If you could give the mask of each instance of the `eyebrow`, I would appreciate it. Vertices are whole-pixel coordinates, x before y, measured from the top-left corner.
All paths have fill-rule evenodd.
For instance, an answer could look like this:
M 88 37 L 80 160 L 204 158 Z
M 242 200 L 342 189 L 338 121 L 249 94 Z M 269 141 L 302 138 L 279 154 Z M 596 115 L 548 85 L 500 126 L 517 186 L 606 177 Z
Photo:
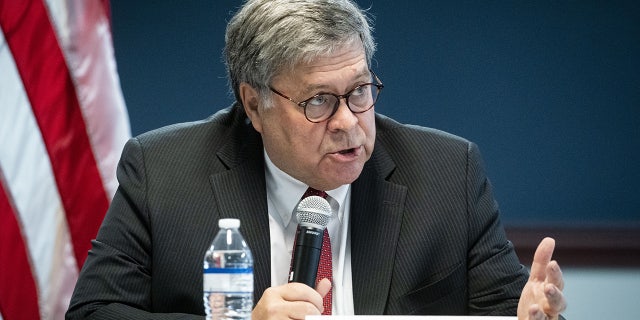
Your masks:
M 328 89 L 332 86 L 325 84 L 313 84 L 305 87 L 302 91 L 305 94 L 313 95 L 321 92 L 324 93 L 328 93 Z M 355 81 L 353 87 L 359 86 L 358 81 L 363 83 L 367 81 L 359 81 L 362 79 L 366 78 L 370 79 L 372 76 L 370 69 L 365 69 L 354 77 Z

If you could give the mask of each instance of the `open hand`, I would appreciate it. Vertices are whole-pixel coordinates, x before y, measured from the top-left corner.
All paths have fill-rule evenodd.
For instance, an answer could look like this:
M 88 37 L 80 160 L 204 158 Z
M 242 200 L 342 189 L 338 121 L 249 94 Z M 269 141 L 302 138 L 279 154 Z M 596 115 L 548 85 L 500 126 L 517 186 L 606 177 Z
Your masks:
M 550 261 L 555 247 L 555 240 L 551 238 L 546 238 L 541 241 L 536 250 L 531 268 L 530 277 L 523 290 L 520 297 L 517 314 L 519 320 L 557 320 L 560 313 L 566 309 L 566 302 L 562 292 L 564 287 L 564 283 L 561 271 L 557 261 Z

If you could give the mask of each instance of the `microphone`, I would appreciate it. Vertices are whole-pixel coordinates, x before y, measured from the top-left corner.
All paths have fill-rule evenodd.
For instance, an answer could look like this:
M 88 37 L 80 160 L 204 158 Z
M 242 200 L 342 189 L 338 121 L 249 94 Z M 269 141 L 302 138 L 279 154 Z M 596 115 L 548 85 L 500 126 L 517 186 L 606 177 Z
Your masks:
M 296 215 L 299 225 L 299 231 L 296 236 L 296 245 L 292 263 L 292 268 L 289 277 L 289 282 L 295 282 L 304 283 L 315 289 L 316 276 L 321 253 L 323 236 L 324 231 L 331 217 L 332 213 L 331 207 L 326 199 L 318 196 L 310 196 L 301 200 L 296 209 Z

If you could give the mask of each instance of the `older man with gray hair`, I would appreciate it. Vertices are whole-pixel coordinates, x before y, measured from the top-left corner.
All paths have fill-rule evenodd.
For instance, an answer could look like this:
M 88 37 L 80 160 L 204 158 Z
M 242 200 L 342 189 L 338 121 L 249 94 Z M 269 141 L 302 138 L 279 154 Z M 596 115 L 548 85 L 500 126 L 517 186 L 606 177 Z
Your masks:
M 228 23 L 225 52 L 229 81 L 237 102 L 202 121 L 169 126 L 132 138 L 125 147 L 118 170 L 119 187 L 82 270 L 67 315 L 69 319 L 93 318 L 98 319 L 185 319 L 203 316 L 202 279 L 202 258 L 215 234 L 217 219 L 229 217 L 240 218 L 244 237 L 254 253 L 255 268 L 253 319 L 302 319 L 308 315 L 328 314 L 477 315 L 517 315 L 519 319 L 558 319 L 566 304 L 562 294 L 563 280 L 558 264 L 551 259 L 555 241 L 544 238 L 536 252 L 530 273 L 521 265 L 500 223 L 498 208 L 476 144 L 438 130 L 402 124 L 375 112 L 374 107 L 385 86 L 372 64 L 375 48 L 369 16 L 350 0 L 248 0 Z M 332 279 L 320 278 L 315 287 L 287 282 L 297 224 L 292 214 L 302 195 L 310 189 L 323 191 L 332 208 L 332 216 L 327 227 L 330 246 Z

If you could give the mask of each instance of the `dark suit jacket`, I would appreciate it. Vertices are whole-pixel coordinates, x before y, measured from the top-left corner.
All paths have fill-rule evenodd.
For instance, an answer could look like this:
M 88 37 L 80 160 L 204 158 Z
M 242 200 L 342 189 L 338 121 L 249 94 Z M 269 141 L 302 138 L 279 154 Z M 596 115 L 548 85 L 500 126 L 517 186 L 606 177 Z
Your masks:
M 216 233 L 218 219 L 228 217 L 240 218 L 242 224 L 240 229 L 253 252 L 255 276 L 255 303 L 270 284 L 270 247 L 263 152 L 260 135 L 252 128 L 241 108 L 234 105 L 202 121 L 165 127 L 130 140 L 125 147 L 117 173 L 120 185 L 79 277 L 67 318 L 87 318 L 91 313 L 98 318 L 191 318 L 190 314 L 203 315 L 202 276 L 203 256 Z M 358 179 L 352 184 L 351 217 L 353 291 L 356 314 L 446 314 L 515 315 L 518 298 L 527 278 L 527 271 L 519 262 L 500 224 L 498 210 L 476 146 L 468 141 L 437 130 L 401 124 L 381 115 L 376 115 L 377 135 L 374 151 Z

